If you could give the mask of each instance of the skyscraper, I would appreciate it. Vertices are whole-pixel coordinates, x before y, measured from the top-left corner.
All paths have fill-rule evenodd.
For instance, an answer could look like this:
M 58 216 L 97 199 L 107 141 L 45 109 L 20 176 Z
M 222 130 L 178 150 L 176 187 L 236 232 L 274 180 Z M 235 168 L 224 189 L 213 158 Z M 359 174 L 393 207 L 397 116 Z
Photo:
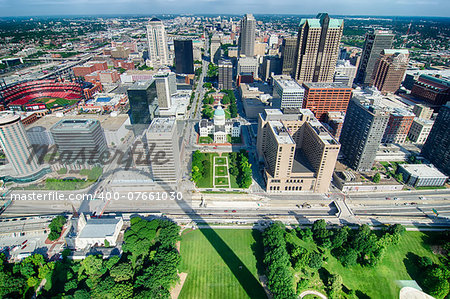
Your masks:
M 129 112 L 131 125 L 132 125 L 135 136 L 140 135 L 144 130 L 148 128 L 152 120 L 158 113 L 158 102 L 155 100 L 157 96 L 156 85 L 155 80 L 150 80 L 148 81 L 139 81 L 135 83 L 127 90 L 130 108 Z
M 343 19 L 331 19 L 326 13 L 319 13 L 316 18 L 306 19 L 301 20 L 297 39 L 296 54 L 293 77 L 301 83 L 306 82 L 333 82 L 333 77 L 339 53 L 339 46 L 343 31 Z
M 156 83 L 156 89 L 157 93 L 158 103 L 160 109 L 166 109 L 171 107 L 171 97 L 169 77 L 169 73 L 159 73 L 154 76 Z
M 211 57 L 210 58 L 212 62 L 217 63 L 220 57 L 220 53 L 221 41 L 219 36 L 217 35 L 213 35 L 211 39 L 210 52 Z
M 358 69 L 357 74 L 355 79 L 355 83 L 363 84 L 367 86 L 372 84 L 372 79 L 375 65 L 381 55 L 381 52 L 385 49 L 391 49 L 393 41 L 395 35 L 391 31 L 383 30 L 376 30 L 366 34 L 364 46 Z
M 224 60 L 224 59 L 219 61 L 218 68 L 219 73 L 218 76 L 218 85 L 219 89 L 223 89 L 232 90 L 233 88 L 233 78 L 232 80 L 233 74 L 233 65 L 231 61 L 232 60 Z
M 174 40 L 175 55 L 175 59 L 176 73 L 181 74 L 194 74 L 193 57 L 193 49 L 192 40 Z
M 147 26 L 147 35 L 149 51 L 149 58 L 152 64 L 157 66 L 169 65 L 168 45 L 167 43 L 166 32 L 162 21 L 156 18 L 152 18 Z
M 345 118 L 340 137 L 341 151 L 344 157 L 345 164 L 354 169 L 360 171 L 369 170 L 371 169 L 382 138 L 386 128 L 390 114 L 376 106 L 361 102 L 357 97 L 353 97 L 349 102 Z
M 26 132 L 22 123 L 20 115 L 14 113 L 9 111 L 2 111 L 0 114 L 0 144 L 4 152 L 9 163 L 11 163 L 17 175 L 28 175 L 34 173 L 40 168 L 36 158 L 32 152 L 31 145 L 27 136 Z
M 297 43 L 297 38 L 295 37 L 287 37 L 289 38 L 284 38 L 283 41 L 281 50 L 282 68 L 282 74 L 285 75 L 290 75 L 293 73 L 295 61 L 295 54 Z
M 153 148 L 149 147 L 152 151 L 152 155 L 150 161 L 151 171 L 154 181 L 160 184 L 166 184 L 176 188 L 180 179 L 181 169 L 179 142 L 177 131 L 176 120 L 173 118 L 154 118 L 146 134 L 146 140 L 154 146 Z M 163 157 L 160 156 L 161 153 L 165 153 Z
M 422 155 L 432 162 L 435 166 L 446 174 L 450 176 L 450 102 L 447 102 L 447 104 L 441 107 L 438 115 L 426 141 L 423 147 L 422 151 Z
M 244 55 L 248 57 L 254 56 L 255 39 L 256 21 L 252 14 L 246 14 L 241 21 L 240 30 L 239 43 L 239 47 L 240 55 Z
M 63 119 L 54 125 L 50 130 L 54 141 L 57 146 L 60 153 L 65 152 L 69 152 L 78 158 L 86 160 L 91 158 L 98 159 L 107 148 L 106 138 L 98 120 L 90 119 Z
M 379 59 L 375 65 L 373 76 L 373 84 L 377 89 L 383 93 L 395 93 L 399 88 L 403 79 L 409 60 L 409 54 L 408 50 L 404 49 L 384 49 Z

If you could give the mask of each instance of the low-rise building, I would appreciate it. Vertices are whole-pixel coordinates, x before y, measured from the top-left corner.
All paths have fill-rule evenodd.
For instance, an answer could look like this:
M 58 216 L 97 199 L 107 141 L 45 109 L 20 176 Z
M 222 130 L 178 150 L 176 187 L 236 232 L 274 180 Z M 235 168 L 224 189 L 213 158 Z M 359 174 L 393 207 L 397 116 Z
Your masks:
M 67 245 L 71 248 L 78 250 L 85 250 L 95 246 L 106 246 L 108 242 L 110 246 L 116 246 L 120 232 L 123 226 L 123 221 L 122 217 L 108 218 L 92 218 L 81 213 L 81 215 L 77 218 L 72 218 L 72 225 L 68 234 L 66 237 Z
M 441 172 L 435 168 L 430 164 L 399 164 L 399 173 L 401 173 L 403 177 L 404 182 L 409 185 L 416 187 L 435 186 L 440 186 L 444 185 L 448 177 Z

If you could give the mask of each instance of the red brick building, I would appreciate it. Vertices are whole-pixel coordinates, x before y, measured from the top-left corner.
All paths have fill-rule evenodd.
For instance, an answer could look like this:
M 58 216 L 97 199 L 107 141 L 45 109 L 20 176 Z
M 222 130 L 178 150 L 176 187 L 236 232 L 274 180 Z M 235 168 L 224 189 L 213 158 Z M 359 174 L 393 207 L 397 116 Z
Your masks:
M 408 50 L 404 49 L 386 49 L 382 51 L 382 55 L 375 65 L 373 75 L 373 84 L 378 90 L 384 94 L 389 93 L 395 93 L 399 89 L 405 73 L 409 60 L 409 54 Z
M 413 85 L 411 93 L 412 95 L 423 99 L 429 103 L 434 105 L 441 106 L 446 104 L 450 99 L 450 80 L 445 78 L 441 78 L 435 77 L 428 75 L 420 75 L 417 81 Z
M 81 66 L 74 66 L 72 69 L 76 77 L 83 77 L 93 72 L 103 70 L 107 70 L 108 68 L 106 61 L 97 61 L 93 62 L 88 62 Z
M 346 85 L 341 83 L 303 83 L 303 87 L 305 88 L 305 93 L 303 101 L 303 108 L 311 110 L 317 119 L 323 122 L 327 120 L 327 113 L 333 111 L 346 112 L 348 103 L 352 94 L 352 89 Z
M 395 108 L 393 112 L 390 113 L 389 119 L 382 139 L 382 143 L 393 143 L 400 144 L 405 142 L 406 138 L 415 116 L 414 114 L 410 112 L 400 108 Z
M 135 65 L 133 61 L 127 60 L 113 60 L 114 67 L 118 68 L 122 68 L 126 70 L 131 70 L 135 69 Z

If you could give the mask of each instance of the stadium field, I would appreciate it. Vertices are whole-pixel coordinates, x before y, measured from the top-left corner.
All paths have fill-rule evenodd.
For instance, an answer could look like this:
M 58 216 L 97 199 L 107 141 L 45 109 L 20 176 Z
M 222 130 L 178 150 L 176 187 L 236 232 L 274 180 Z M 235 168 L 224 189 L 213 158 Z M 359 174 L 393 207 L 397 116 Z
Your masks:
M 65 99 L 61 98 L 40 98 L 34 100 L 33 103 L 43 103 L 45 104 L 47 109 L 49 109 L 60 106 L 69 106 L 74 104 L 78 102 L 79 101 L 78 99 L 72 100 Z

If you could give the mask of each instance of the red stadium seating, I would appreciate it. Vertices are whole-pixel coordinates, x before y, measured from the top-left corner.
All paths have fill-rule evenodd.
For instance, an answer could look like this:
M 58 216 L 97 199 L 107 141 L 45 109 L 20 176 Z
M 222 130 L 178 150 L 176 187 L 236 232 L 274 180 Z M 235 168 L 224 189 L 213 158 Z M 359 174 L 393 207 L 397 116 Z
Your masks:
M 36 99 L 44 97 L 49 97 L 62 98 L 70 100 L 81 99 L 83 92 L 81 85 L 79 83 L 69 82 L 57 82 L 50 80 L 38 80 L 36 81 L 30 81 L 17 84 L 2 91 L 5 105 L 18 105 L 22 106 Z

